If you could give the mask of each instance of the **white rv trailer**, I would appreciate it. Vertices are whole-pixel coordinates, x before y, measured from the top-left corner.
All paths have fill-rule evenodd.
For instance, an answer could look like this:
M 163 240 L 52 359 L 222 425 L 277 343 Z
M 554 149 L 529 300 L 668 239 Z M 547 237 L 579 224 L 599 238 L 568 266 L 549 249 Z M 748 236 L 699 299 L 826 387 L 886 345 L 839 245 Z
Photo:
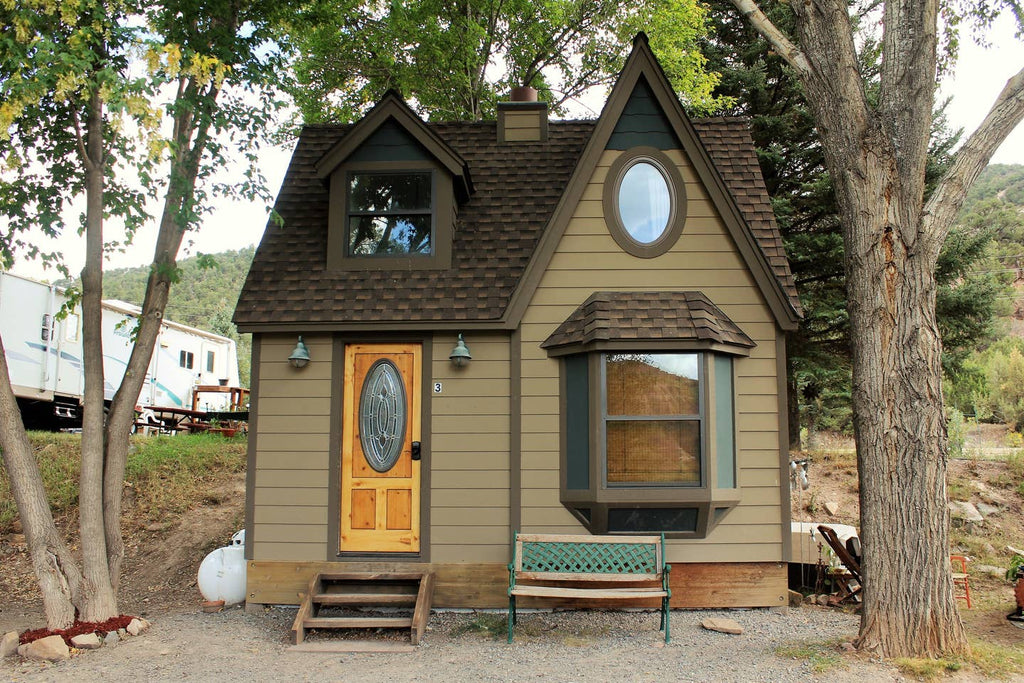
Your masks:
M 0 326 L 12 385 L 26 421 L 34 426 L 71 426 L 80 421 L 84 379 L 80 307 L 60 320 L 57 314 L 68 300 L 62 288 L 7 273 L 0 273 Z M 239 386 L 236 343 L 228 338 L 164 319 L 137 405 L 191 409 L 194 386 L 215 385 Z M 104 300 L 102 314 L 105 401 L 111 400 L 124 374 L 133 345 L 131 337 L 140 310 L 137 306 L 114 300 Z M 223 410 L 228 408 L 226 394 L 203 395 L 198 409 Z

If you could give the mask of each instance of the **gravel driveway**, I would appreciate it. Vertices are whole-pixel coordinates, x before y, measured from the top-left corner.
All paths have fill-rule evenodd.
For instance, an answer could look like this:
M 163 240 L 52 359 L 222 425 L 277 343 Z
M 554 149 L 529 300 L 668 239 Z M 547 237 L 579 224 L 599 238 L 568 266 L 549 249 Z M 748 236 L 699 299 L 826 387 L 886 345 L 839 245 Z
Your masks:
M 784 614 L 763 610 L 673 611 L 671 644 L 665 645 L 657 628 L 657 612 L 521 612 L 514 645 L 507 645 L 500 631 L 505 613 L 433 613 L 423 643 L 412 652 L 294 652 L 285 641 L 295 609 L 275 608 L 249 615 L 237 607 L 217 614 L 189 613 L 150 615 L 153 626 L 149 632 L 57 664 L 30 663 L 14 656 L 0 665 L 0 680 L 27 681 L 291 681 L 516 681 L 540 679 L 555 681 L 853 681 L 903 680 L 894 668 L 859 655 L 841 655 L 833 648 L 825 648 L 825 656 L 840 659 L 823 673 L 815 673 L 813 660 L 778 656 L 777 647 L 807 641 L 817 644 L 855 634 L 859 618 L 830 608 L 804 607 Z M 744 634 L 736 636 L 705 631 L 699 623 L 709 615 L 733 619 L 744 628 Z M 385 639 L 385 646 L 399 647 L 408 637 L 395 632 L 370 636 Z M 310 642 L 323 643 L 325 638 L 315 633 Z

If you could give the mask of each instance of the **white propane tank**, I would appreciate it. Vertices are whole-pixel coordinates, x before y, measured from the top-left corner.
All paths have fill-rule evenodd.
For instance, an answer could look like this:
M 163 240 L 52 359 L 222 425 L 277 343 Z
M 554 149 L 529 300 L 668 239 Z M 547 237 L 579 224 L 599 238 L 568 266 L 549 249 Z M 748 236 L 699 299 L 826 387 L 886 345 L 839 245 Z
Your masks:
M 233 535 L 229 546 L 216 549 L 206 556 L 199 567 L 197 581 L 200 592 L 207 601 L 216 601 L 223 600 L 225 605 L 232 605 L 244 602 L 246 594 L 246 566 L 244 556 L 244 546 L 245 530 L 243 529 Z

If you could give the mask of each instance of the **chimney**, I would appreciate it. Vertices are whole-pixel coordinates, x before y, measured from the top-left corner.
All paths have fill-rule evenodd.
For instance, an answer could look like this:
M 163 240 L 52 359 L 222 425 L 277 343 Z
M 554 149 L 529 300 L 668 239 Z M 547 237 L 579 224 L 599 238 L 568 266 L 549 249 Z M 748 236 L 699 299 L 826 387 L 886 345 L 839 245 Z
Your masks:
M 497 120 L 497 133 L 499 143 L 539 142 L 546 141 L 548 136 L 547 103 L 537 101 L 537 89 L 525 86 L 511 89 L 511 101 L 498 103 Z

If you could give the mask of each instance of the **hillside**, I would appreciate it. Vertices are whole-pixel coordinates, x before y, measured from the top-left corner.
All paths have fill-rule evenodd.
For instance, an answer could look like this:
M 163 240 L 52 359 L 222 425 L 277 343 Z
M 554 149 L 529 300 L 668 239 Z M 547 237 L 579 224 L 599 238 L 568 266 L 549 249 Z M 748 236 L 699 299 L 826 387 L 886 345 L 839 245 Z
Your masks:
M 191 257 L 179 261 L 180 277 L 172 286 L 165 316 L 171 320 L 233 338 L 238 346 L 239 375 L 243 386 L 249 387 L 251 352 L 251 335 L 238 333 L 230 319 L 255 252 L 255 247 L 249 246 L 238 250 Z M 104 297 L 141 305 L 145 291 L 148 267 L 109 269 L 104 276 Z

